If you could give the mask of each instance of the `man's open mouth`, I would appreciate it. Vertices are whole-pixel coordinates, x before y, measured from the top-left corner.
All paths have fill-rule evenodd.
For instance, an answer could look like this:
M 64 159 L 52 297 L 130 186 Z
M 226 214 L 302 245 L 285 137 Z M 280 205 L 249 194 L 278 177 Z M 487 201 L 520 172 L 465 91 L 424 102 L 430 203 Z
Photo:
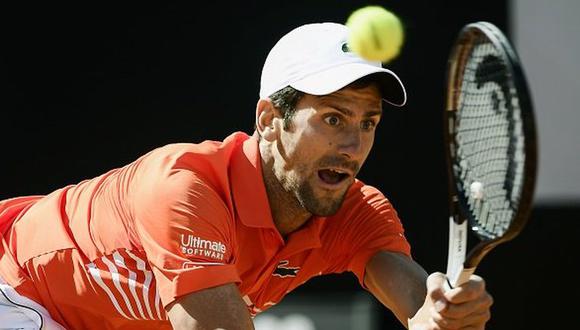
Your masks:
M 339 184 L 350 176 L 348 172 L 336 169 L 323 169 L 318 171 L 318 175 L 321 180 L 325 183 L 333 185 Z

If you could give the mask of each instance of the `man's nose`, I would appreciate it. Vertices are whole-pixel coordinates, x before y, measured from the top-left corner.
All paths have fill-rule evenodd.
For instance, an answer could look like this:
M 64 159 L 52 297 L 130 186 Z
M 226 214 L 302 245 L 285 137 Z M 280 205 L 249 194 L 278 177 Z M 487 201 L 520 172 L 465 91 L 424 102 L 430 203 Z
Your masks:
M 341 140 L 339 144 L 339 150 L 341 154 L 350 159 L 358 160 L 362 154 L 362 137 L 360 128 L 353 125 L 344 130 L 344 132 L 341 136 Z

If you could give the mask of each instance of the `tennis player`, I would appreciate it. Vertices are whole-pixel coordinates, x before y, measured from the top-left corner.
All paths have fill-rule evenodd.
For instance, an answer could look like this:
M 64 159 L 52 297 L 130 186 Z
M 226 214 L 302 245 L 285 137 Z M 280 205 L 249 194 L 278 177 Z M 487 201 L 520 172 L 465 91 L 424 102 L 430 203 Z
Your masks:
M 439 272 L 429 276 L 413 259 L 395 208 L 379 190 L 355 178 L 370 152 L 384 106 L 402 106 L 406 101 L 405 88 L 395 73 L 353 55 L 346 44 L 347 27 L 335 23 L 301 25 L 283 37 L 270 51 L 262 71 L 260 95 L 255 111 L 256 129 L 251 136 L 237 131 L 221 141 L 172 144 L 155 149 L 122 168 L 114 169 L 98 177 L 59 189 L 45 196 L 18 197 L 0 202 L 0 328 L 88 329 L 253 329 L 252 317 L 281 301 L 285 295 L 314 276 L 350 271 L 356 275 L 360 283 L 411 329 L 483 329 L 490 316 L 491 299 L 480 277 L 473 275 L 466 284 L 448 291 L 444 289 L 445 276 Z

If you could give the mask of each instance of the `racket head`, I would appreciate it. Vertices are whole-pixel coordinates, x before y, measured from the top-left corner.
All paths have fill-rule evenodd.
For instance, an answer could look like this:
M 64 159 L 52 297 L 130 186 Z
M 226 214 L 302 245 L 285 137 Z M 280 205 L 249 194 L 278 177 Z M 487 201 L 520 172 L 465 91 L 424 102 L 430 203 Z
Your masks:
M 460 32 L 449 56 L 447 72 L 447 98 L 444 122 L 451 208 L 455 222 L 468 221 L 468 227 L 481 241 L 476 248 L 472 249 L 465 262 L 465 267 L 474 267 L 488 251 L 498 244 L 512 239 L 519 234 L 527 222 L 532 206 L 536 174 L 537 154 L 537 138 L 531 97 L 523 70 L 516 52 L 502 32 L 493 24 L 486 22 L 477 22 L 466 25 Z M 477 189 L 479 183 L 483 189 Z

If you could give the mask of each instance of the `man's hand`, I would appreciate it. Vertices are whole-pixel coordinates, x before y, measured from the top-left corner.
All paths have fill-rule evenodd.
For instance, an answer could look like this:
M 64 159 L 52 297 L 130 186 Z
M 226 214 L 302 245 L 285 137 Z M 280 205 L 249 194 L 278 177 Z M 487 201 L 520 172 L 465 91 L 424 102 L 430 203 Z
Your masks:
M 446 281 L 445 275 L 441 273 L 432 273 L 427 280 L 427 293 L 424 304 L 408 322 L 409 330 L 467 329 L 474 330 L 484 329 L 486 323 L 490 318 L 490 307 L 493 302 L 491 295 L 485 290 L 485 282 L 481 277 L 474 275 L 470 277 L 469 281 L 458 287 L 446 291 L 444 285 Z

